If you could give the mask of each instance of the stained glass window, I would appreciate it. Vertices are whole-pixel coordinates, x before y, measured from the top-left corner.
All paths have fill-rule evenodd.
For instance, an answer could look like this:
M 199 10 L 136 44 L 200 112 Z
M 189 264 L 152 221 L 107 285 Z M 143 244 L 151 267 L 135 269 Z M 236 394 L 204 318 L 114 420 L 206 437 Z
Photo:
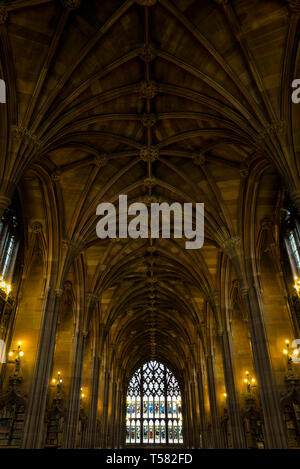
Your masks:
M 296 230 L 294 232 L 290 232 L 289 235 L 290 253 L 293 258 L 293 259 L 297 272 L 300 273 L 300 248 L 299 243 L 297 239 L 297 235 Z
M 12 279 L 19 243 L 19 229 L 15 206 L 13 205 L 6 210 L 0 222 L 0 287 L 1 289 L 5 282 L 10 283 Z
M 127 390 L 126 415 L 126 442 L 130 444 L 178 444 L 183 443 L 182 418 L 182 407 L 180 387 L 177 380 L 171 371 L 161 363 L 154 361 L 149 361 L 137 370 L 132 377 Z

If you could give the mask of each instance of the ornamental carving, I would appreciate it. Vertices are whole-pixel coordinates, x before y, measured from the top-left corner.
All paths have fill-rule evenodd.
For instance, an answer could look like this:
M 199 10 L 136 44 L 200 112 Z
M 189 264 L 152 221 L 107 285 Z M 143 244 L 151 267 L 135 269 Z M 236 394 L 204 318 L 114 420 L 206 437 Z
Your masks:
M 194 164 L 200 166 L 204 165 L 206 161 L 205 155 L 200 153 L 196 153 L 192 155 L 193 162 Z
M 143 43 L 140 49 L 139 55 L 140 59 L 147 63 L 148 63 L 154 60 L 157 54 L 156 52 L 156 48 L 153 44 L 149 43 Z
M 150 177 L 151 178 L 148 178 L 144 179 L 144 184 L 143 184 L 145 188 L 151 188 L 155 186 L 156 184 L 155 179 Z
M 34 221 L 31 226 L 32 231 L 35 233 L 41 232 L 43 228 L 42 224 L 40 222 L 36 221 Z
M 140 85 L 140 96 L 144 99 L 152 99 L 157 95 L 159 90 L 158 88 L 158 84 L 153 81 L 142 81 Z
M 148 146 L 150 147 L 144 146 L 140 151 L 140 159 L 146 162 L 151 162 L 151 163 L 159 159 L 159 151 L 157 147 L 153 146 Z
M 149 128 L 154 126 L 157 122 L 157 118 L 155 114 L 151 113 L 152 114 L 144 114 L 142 117 L 141 121 L 143 126 Z
M 106 153 L 101 155 L 96 155 L 94 159 L 94 163 L 98 168 L 102 168 L 103 167 L 107 164 L 108 160 Z

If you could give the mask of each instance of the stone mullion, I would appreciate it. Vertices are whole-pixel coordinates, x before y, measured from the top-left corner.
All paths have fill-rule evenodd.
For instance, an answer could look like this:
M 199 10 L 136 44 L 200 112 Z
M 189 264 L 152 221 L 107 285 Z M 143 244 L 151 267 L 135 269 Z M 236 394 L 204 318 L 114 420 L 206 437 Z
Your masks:
M 69 397 L 69 401 L 64 429 L 63 440 L 62 447 L 70 449 L 76 448 L 76 443 L 80 410 L 80 399 L 81 389 L 82 375 L 86 338 L 86 333 L 80 331 L 77 333 L 75 350 L 73 361 L 71 387 Z
M 214 448 L 218 449 L 222 447 L 221 443 L 220 424 L 219 414 L 217 405 L 215 383 L 213 357 L 210 353 L 206 358 L 207 370 L 207 375 L 209 394 L 210 407 L 211 417 L 211 425 Z
M 256 371 L 258 376 L 259 387 L 261 403 L 264 417 L 264 424 L 267 447 L 271 449 L 283 449 L 288 447 L 286 435 L 278 398 L 273 377 L 264 326 L 256 290 L 253 287 L 249 289 L 241 289 L 244 298 L 249 321 L 254 362 Z
M 228 331 L 226 330 L 221 333 L 221 339 L 222 353 L 224 373 L 226 388 L 228 395 L 227 399 L 229 416 L 232 434 L 233 447 L 238 449 L 241 448 L 245 448 L 245 442 L 244 435 L 240 410 L 235 384 L 232 357 L 232 353 L 230 343 L 230 339 L 228 335 Z
M 96 444 L 97 423 L 98 401 L 99 389 L 100 367 L 100 359 L 95 355 L 93 358 L 92 379 L 91 400 L 90 398 L 89 414 L 87 435 L 86 446 L 88 448 L 95 448 Z
M 28 404 L 25 420 L 24 427 L 23 437 L 21 445 L 22 448 L 42 448 L 44 443 L 45 433 L 45 415 L 48 387 L 52 365 L 55 343 L 56 330 L 60 297 L 62 291 L 49 290 L 45 304 L 41 330 L 39 348 Z

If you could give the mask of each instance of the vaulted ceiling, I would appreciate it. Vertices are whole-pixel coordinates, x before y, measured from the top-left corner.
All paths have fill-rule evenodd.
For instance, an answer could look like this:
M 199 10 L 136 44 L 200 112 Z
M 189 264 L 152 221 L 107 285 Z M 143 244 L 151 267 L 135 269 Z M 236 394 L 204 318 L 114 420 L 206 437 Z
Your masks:
M 292 79 L 300 75 L 299 44 L 299 1 L 193 0 L 7 0 L 1 2 L 0 17 L 1 55 L 0 74 L 7 82 L 7 107 L 1 107 L 1 197 L 10 197 L 16 186 L 24 197 L 24 218 L 29 227 L 36 218 L 43 222 L 47 238 L 55 235 L 45 221 L 42 208 L 30 209 L 32 204 L 48 205 L 48 210 L 57 216 L 57 230 L 62 245 L 72 246 L 73 260 L 81 256 L 84 267 L 84 290 L 101 298 L 100 322 L 108 328 L 113 342 L 120 344 L 119 358 L 135 364 L 147 357 L 184 357 L 189 344 L 193 343 L 196 327 L 206 322 L 206 303 L 220 288 L 220 272 L 224 262 L 224 244 L 228 238 L 243 237 L 246 217 L 244 207 L 263 174 L 268 184 L 258 204 L 263 207 L 262 216 L 272 212 L 281 180 L 293 198 L 299 202 L 299 153 L 300 149 L 299 114 L 290 99 Z M 205 202 L 205 245 L 199 252 L 184 250 L 184 240 L 99 240 L 96 236 L 96 206 L 101 202 L 117 202 L 118 194 L 128 194 L 129 201 Z M 45 195 L 46 189 L 37 189 L 37 179 L 52 195 Z

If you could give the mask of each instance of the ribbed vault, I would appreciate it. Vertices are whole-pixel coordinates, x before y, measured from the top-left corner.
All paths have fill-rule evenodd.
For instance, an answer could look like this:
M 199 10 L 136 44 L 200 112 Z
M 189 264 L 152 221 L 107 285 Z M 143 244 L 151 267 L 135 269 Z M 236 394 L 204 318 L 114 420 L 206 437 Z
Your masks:
M 299 117 L 290 104 L 291 81 L 299 71 L 299 27 L 296 22 L 298 3 L 280 0 L 248 2 L 201 0 L 201 9 L 197 0 L 100 0 L 27 0 L 1 1 L 0 20 L 1 53 L 0 75 L 6 79 L 8 106 L 0 108 L 1 118 L 0 141 L 1 207 L 7 204 L 17 186 L 21 195 L 27 194 L 22 203 L 28 214 L 28 225 L 39 218 L 44 227 L 49 254 L 47 264 L 48 279 L 59 289 L 75 276 L 82 303 L 81 319 L 84 329 L 94 328 L 94 336 L 100 335 L 99 351 L 116 344 L 113 360 L 120 364 L 127 377 L 146 359 L 156 359 L 168 364 L 181 377 L 187 359 L 195 360 L 193 345 L 200 336 L 204 349 L 210 345 L 208 337 L 213 329 L 208 319 L 209 307 L 218 325 L 223 320 L 217 312 L 215 297 L 222 288 L 232 246 L 227 242 L 238 238 L 246 245 L 250 236 L 245 228 L 255 214 L 251 203 L 257 189 L 256 183 L 264 173 L 274 178 L 274 193 L 257 201 L 257 207 L 267 205 L 272 197 L 276 198 L 282 182 L 295 203 L 299 204 Z M 128 194 L 128 204 L 134 201 L 205 202 L 205 245 L 200 251 L 186 251 L 183 240 L 99 240 L 96 236 L 96 207 L 101 202 L 117 203 L 119 194 Z M 243 256 L 233 262 L 234 275 L 241 280 L 246 279 L 245 268 L 247 261 Z M 46 216 L 27 209 L 34 197 L 43 199 Z

